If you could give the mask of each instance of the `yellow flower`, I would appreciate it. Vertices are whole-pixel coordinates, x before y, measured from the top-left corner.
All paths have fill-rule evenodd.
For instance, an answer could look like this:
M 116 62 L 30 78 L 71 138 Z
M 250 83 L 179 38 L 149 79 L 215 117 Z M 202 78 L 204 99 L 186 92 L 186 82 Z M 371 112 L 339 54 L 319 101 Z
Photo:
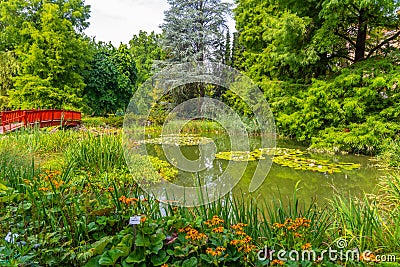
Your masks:
M 192 239 L 194 241 L 204 239 L 208 237 L 203 233 L 199 233 L 196 229 L 185 227 L 189 229 L 187 229 L 185 238 L 188 239 Z
M 231 228 L 237 231 L 243 231 L 243 227 L 249 226 L 247 225 L 249 224 L 239 223 L 238 224 L 232 225 Z
M 119 201 L 126 204 L 127 205 L 128 205 L 137 201 L 139 200 L 136 198 L 128 198 L 125 196 L 121 196 L 119 199 Z
M 218 233 L 222 233 L 224 229 L 221 225 L 220 227 L 219 227 L 212 229 L 213 232 Z
M 284 265 L 284 262 L 282 260 L 278 260 L 276 259 L 272 261 L 272 265 Z
M 227 248 L 223 247 L 220 246 L 216 248 L 216 251 L 220 251 L 221 252 L 227 250 L 225 249 Z
M 304 244 L 301 248 L 304 250 L 308 250 L 312 248 L 310 247 L 312 247 L 310 243 L 308 243 Z
M 240 241 L 238 240 L 233 240 L 229 243 L 232 245 L 236 245 L 239 244 Z
M 37 190 L 41 191 L 45 191 L 43 192 L 50 190 L 46 187 L 42 187 Z
M 215 226 L 223 223 L 225 221 L 217 216 L 212 216 L 214 217 L 210 220 L 208 220 L 204 223 L 208 226 Z
M 207 254 L 209 254 L 214 257 L 217 256 L 219 256 L 223 253 L 221 252 L 227 250 L 223 247 L 217 247 L 215 250 L 215 251 L 211 248 L 207 248 L 206 251 Z
M 236 234 L 239 235 L 246 235 L 246 233 L 242 231 L 237 231 Z
M 296 232 L 294 235 L 294 237 L 302 237 L 302 234 Z
M 286 225 L 279 223 L 274 223 L 273 226 L 273 228 L 279 229 L 284 227 Z
M 252 240 L 253 239 L 249 236 L 244 237 L 241 241 L 241 243 L 250 243 Z
M 252 251 L 252 250 L 258 248 L 254 245 L 252 245 L 246 244 L 238 248 L 238 250 L 239 252 L 243 250 L 243 252 L 248 253 Z

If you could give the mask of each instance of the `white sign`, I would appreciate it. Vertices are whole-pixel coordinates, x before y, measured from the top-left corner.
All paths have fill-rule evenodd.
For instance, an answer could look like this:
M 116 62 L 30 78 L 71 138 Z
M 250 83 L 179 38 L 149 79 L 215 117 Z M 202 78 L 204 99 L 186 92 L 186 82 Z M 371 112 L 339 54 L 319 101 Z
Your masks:
M 140 223 L 141 216 L 132 216 L 134 217 L 130 217 L 129 225 L 139 225 Z

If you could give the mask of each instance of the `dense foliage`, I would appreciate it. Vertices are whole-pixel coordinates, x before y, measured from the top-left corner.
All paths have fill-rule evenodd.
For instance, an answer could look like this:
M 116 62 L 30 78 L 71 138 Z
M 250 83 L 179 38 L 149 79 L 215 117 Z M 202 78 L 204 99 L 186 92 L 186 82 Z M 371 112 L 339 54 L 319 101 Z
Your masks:
M 385 144 L 398 138 L 398 99 L 399 43 L 397 38 L 400 34 L 399 1 L 297 1 L 287 0 L 269 1 L 239 0 L 235 10 L 236 26 L 239 32 L 239 43 L 244 48 L 240 53 L 236 64 L 258 83 L 263 90 L 273 110 L 280 134 L 292 137 L 310 144 L 315 150 L 336 152 L 343 151 L 372 154 L 381 151 Z M 225 96 L 230 102 L 234 102 L 235 97 L 227 92 Z M 246 106 L 240 108 L 245 112 Z
M 103 115 L 112 114 L 119 110 L 123 112 L 126 108 L 129 102 L 135 87 L 137 72 L 135 62 L 126 45 L 122 45 L 117 49 L 110 44 L 97 43 L 99 44 L 93 44 L 94 55 L 90 63 L 90 67 L 84 72 L 84 76 L 86 85 L 84 92 L 84 96 L 85 102 L 89 109 L 89 114 L 96 115 Z

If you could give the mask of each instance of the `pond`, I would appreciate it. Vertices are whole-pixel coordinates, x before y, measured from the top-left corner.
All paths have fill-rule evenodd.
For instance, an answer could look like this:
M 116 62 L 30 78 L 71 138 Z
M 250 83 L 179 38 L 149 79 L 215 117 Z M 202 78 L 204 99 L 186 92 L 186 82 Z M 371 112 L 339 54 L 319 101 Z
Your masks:
M 320 204 L 332 198 L 334 192 L 347 196 L 360 196 L 364 193 L 374 193 L 379 179 L 386 172 L 374 167 L 368 156 L 315 154 L 309 152 L 299 144 L 279 139 L 276 146 L 289 155 L 289 163 L 279 161 L 276 156 L 269 172 L 261 186 L 251 194 L 248 189 L 255 170 L 260 159 L 249 158 L 231 163 L 240 168 L 245 168 L 244 174 L 232 191 L 233 196 L 239 196 L 271 199 L 279 197 L 283 200 L 292 197 L 297 183 L 299 189 L 296 194 L 305 203 L 309 203 L 313 198 Z M 219 177 L 226 169 L 230 161 L 217 156 L 225 154 L 220 152 L 229 152 L 230 144 L 228 136 L 222 135 L 204 135 L 203 143 L 208 143 L 211 139 L 214 141 L 217 157 L 210 153 L 202 156 L 198 145 L 193 145 L 197 139 L 190 138 L 190 141 L 180 142 L 180 150 L 187 159 L 194 161 L 200 159 L 204 161 L 204 170 L 196 173 L 180 170 L 174 183 L 180 185 L 193 186 L 199 178 L 203 184 L 211 182 Z M 159 139 L 152 139 L 150 135 L 146 146 L 149 155 L 156 156 L 163 160 L 171 159 L 164 151 Z M 255 151 L 260 148 L 260 137 L 250 137 L 250 148 Z M 294 167 L 305 160 L 305 167 Z M 294 166 L 290 161 L 295 161 Z M 169 140 L 171 146 L 173 142 Z

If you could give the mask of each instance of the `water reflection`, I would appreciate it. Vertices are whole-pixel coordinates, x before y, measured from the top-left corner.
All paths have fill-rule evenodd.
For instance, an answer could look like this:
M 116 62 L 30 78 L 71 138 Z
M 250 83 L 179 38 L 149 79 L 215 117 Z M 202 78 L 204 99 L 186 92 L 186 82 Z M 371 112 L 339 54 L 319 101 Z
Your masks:
M 307 171 L 297 170 L 287 167 L 283 167 L 274 163 L 264 182 L 260 188 L 254 192 L 250 194 L 248 189 L 258 162 L 233 162 L 230 172 L 240 171 L 245 166 L 245 171 L 240 181 L 232 191 L 233 195 L 243 195 L 246 197 L 251 197 L 271 199 L 279 197 L 283 199 L 292 197 L 297 183 L 301 181 L 299 185 L 300 190 L 296 193 L 305 203 L 309 202 L 314 198 L 321 203 L 331 198 L 335 191 L 344 195 L 361 196 L 364 192 L 373 194 L 378 178 L 386 173 L 370 166 L 369 161 L 369 157 L 364 156 L 344 155 L 331 155 L 309 154 L 310 158 L 328 160 L 333 163 L 346 162 L 356 163 L 361 165 L 360 169 L 349 171 L 344 170 L 340 173 L 330 174 Z M 228 161 L 214 158 L 214 154 L 206 155 L 201 156 L 200 150 L 198 146 L 182 146 L 179 151 L 189 160 L 195 161 L 202 158 L 200 165 L 206 167 L 201 171 L 196 173 L 179 171 L 175 184 L 189 187 L 198 185 L 198 183 L 204 184 L 217 185 L 228 165 Z M 222 135 L 203 135 L 213 139 L 216 147 L 216 152 L 229 151 L 230 145 L 229 138 Z M 167 161 L 161 145 L 148 144 L 147 148 L 149 155 L 153 155 Z M 251 149 L 256 149 L 259 145 L 259 138 L 253 137 L 250 142 Z M 279 147 L 302 148 L 295 144 L 284 144 L 280 143 Z

